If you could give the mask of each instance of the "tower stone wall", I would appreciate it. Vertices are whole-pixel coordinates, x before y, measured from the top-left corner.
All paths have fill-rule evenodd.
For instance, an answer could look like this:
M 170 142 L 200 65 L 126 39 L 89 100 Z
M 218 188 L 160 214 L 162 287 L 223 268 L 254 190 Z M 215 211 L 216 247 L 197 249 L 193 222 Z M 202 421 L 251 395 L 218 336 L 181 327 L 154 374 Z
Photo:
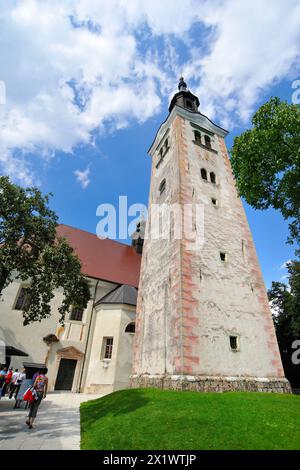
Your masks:
M 290 388 L 284 374 L 265 288 L 253 241 L 241 200 L 238 196 L 224 139 L 227 132 L 214 124 L 204 115 L 173 103 L 169 116 L 160 128 L 149 152 L 152 158 L 152 171 L 150 188 L 148 230 L 151 224 L 152 208 L 157 204 L 183 208 L 189 205 L 202 207 L 203 212 L 204 244 L 196 248 L 185 233 L 180 239 L 175 238 L 176 226 L 167 227 L 170 237 L 153 239 L 150 232 L 144 242 L 137 309 L 136 334 L 131 382 L 131 386 L 156 386 L 164 388 L 219 391 L 228 390 L 251 390 L 289 392 Z M 201 176 L 201 170 L 206 170 L 207 180 Z M 165 179 L 164 191 L 160 192 L 161 184 Z M 195 224 L 194 230 L 196 234 L 201 228 Z M 168 224 L 162 217 L 161 224 Z

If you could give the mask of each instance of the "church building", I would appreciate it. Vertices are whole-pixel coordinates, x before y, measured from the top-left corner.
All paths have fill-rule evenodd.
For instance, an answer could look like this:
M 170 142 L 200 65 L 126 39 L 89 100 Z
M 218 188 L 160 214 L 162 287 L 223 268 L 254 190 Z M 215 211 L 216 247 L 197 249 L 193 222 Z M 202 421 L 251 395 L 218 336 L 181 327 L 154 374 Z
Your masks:
M 73 307 L 63 325 L 59 324 L 58 308 L 62 299 L 62 292 L 57 290 L 51 303 L 52 317 L 23 327 L 22 311 L 26 300 L 26 283 L 16 280 L 5 289 L 0 300 L 1 326 L 6 343 L 27 353 L 27 358 L 13 356 L 11 365 L 20 368 L 23 362 L 47 365 L 50 390 L 65 390 L 90 393 L 106 393 L 129 387 L 156 387 L 180 390 L 211 391 L 224 391 L 233 390 L 290 392 L 290 386 L 284 374 L 265 287 L 251 234 L 241 200 L 238 196 L 224 139 L 228 133 L 199 111 L 199 99 L 188 90 L 185 81 L 181 77 L 178 91 L 171 100 L 168 117 L 161 125 L 149 150 L 152 162 L 148 220 L 138 225 L 137 232 L 141 235 L 134 239 L 131 246 L 107 239 L 99 239 L 96 235 L 64 225 L 58 226 L 58 235 L 66 238 L 81 260 L 83 273 L 89 281 L 91 298 L 85 311 Z M 189 209 L 193 234 L 200 243 L 193 243 L 192 237 L 183 230 L 178 237 L 178 226 L 182 225 L 183 216 L 175 223 L 174 212 L 168 221 L 162 216 L 162 224 L 166 229 L 163 237 L 150 236 L 156 209 L 161 208 Z
M 63 294 L 58 290 L 51 302 L 51 317 L 23 327 L 22 311 L 26 300 L 26 284 L 17 279 L 6 287 L 0 300 L 0 311 L 2 335 L 5 339 L 6 344 L 27 353 L 28 357 L 11 356 L 11 366 L 20 369 L 24 363 L 29 367 L 48 366 L 49 391 L 58 390 L 91 393 L 107 393 L 128 387 L 132 364 L 132 348 L 135 329 L 135 314 L 141 255 L 133 247 L 107 239 L 99 239 L 96 235 L 61 224 L 58 228 L 58 235 L 67 239 L 82 262 L 82 270 L 89 282 L 91 297 L 85 310 L 73 308 L 67 317 L 63 327 L 59 322 L 58 308 L 61 304 Z

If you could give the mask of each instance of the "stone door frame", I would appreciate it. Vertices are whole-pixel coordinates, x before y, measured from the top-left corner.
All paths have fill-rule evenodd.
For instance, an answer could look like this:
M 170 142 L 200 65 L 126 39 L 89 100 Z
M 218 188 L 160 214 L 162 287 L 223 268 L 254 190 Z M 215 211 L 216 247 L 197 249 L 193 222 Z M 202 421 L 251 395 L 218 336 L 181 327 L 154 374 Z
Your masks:
M 57 378 L 60 365 L 61 359 L 72 359 L 77 361 L 75 370 L 71 392 L 74 393 L 79 393 L 79 384 L 80 374 L 82 369 L 83 363 L 84 353 L 72 346 L 63 348 L 56 351 L 56 358 L 55 375 L 54 373 L 55 378 L 53 387 L 55 391 L 55 386 Z

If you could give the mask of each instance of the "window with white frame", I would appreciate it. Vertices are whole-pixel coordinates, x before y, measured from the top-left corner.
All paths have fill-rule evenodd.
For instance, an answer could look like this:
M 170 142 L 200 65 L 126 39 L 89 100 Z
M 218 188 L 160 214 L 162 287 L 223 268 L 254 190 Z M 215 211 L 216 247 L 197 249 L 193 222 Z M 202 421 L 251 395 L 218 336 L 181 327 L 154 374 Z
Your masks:
M 113 337 L 104 337 L 103 342 L 104 342 L 103 347 L 103 359 L 110 359 L 112 358 L 113 344 Z

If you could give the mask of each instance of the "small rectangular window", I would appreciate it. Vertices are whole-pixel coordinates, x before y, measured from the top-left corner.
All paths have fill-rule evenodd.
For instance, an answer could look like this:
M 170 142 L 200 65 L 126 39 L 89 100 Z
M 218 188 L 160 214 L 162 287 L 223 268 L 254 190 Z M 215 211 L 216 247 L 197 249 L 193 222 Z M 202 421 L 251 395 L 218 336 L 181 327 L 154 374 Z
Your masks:
M 220 252 L 220 258 L 222 262 L 227 262 L 228 258 L 227 253 L 225 252 Z
M 238 340 L 237 336 L 230 336 L 230 345 L 231 349 L 236 351 L 237 349 L 238 351 Z
M 201 171 L 201 175 L 202 179 L 207 180 L 207 172 L 205 168 L 202 168 Z
M 210 179 L 211 183 L 216 184 L 216 176 L 214 172 L 210 172 Z
M 106 337 L 108 338 L 104 338 L 104 351 L 103 358 L 106 359 L 110 359 L 112 358 L 113 342 L 113 337 Z
M 214 206 L 217 206 L 218 204 L 218 203 L 217 199 L 213 198 L 212 197 L 211 201 Z
M 22 287 L 19 292 L 15 305 L 14 309 L 17 310 L 23 310 L 25 309 L 29 299 L 28 298 L 28 288 L 24 287 Z
M 77 321 L 81 322 L 82 320 L 83 314 L 83 310 L 84 309 L 80 308 L 73 307 L 73 308 L 70 315 L 70 320 Z

